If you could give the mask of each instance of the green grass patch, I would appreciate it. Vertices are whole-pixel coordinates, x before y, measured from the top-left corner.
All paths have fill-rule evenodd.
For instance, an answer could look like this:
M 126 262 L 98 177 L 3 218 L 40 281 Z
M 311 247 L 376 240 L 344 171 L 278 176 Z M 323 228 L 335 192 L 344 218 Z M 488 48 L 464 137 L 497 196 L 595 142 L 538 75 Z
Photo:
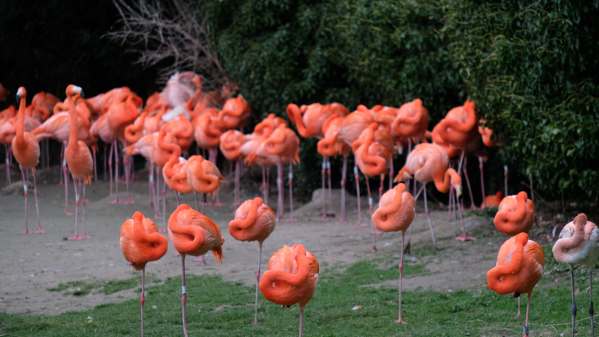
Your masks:
M 424 336 L 447 337 L 482 336 L 521 336 L 522 319 L 515 319 L 516 300 L 509 296 L 498 296 L 481 285 L 480 289 L 445 293 L 429 291 L 409 291 L 404 294 L 404 314 L 408 324 L 399 326 L 394 323 L 397 313 L 397 289 L 367 286 L 397 277 L 397 266 L 383 267 L 373 262 L 358 262 L 344 269 L 334 268 L 321 271 L 317 292 L 306 308 L 306 336 Z M 297 327 L 297 307 L 286 309 L 263 300 L 259 311 L 260 325 L 251 326 L 253 314 L 253 287 L 225 281 L 220 277 L 208 276 L 191 276 L 188 283 L 189 299 L 188 307 L 190 336 L 295 336 Z M 0 329 L 4 336 L 35 337 L 116 336 L 133 336 L 138 334 L 138 301 L 134 299 L 117 304 L 105 304 L 92 309 L 52 316 L 0 314 Z M 568 283 L 555 283 L 552 275 L 547 275 L 534 293 L 530 320 L 531 336 L 557 336 L 568 330 L 570 297 Z M 149 289 L 146 298 L 146 336 L 176 336 L 181 335 L 179 297 L 179 278 L 175 277 Z M 589 328 L 587 316 L 588 297 L 581 287 L 578 297 L 579 311 L 579 336 L 586 336 Z M 110 284 L 106 291 L 137 285 L 135 278 Z M 408 263 L 406 267 L 406 275 L 422 273 L 425 267 Z M 550 274 L 559 273 L 561 279 L 567 279 L 565 272 L 554 269 Z M 526 301 L 523 297 L 523 310 Z

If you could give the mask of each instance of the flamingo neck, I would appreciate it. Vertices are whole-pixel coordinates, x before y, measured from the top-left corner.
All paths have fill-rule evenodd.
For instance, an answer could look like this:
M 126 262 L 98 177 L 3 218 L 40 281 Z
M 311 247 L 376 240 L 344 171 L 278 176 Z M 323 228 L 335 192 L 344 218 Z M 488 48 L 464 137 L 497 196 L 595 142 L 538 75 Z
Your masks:
M 77 98 L 76 96 L 72 96 L 69 103 L 70 107 L 69 108 L 69 134 L 67 148 L 72 150 L 75 148 L 78 141 L 77 135 L 77 131 L 79 127 L 77 116 L 76 108 Z
M 17 115 L 16 128 L 16 142 L 18 143 L 22 143 L 24 139 L 24 122 L 26 106 L 26 97 L 22 96 L 24 97 L 20 97 L 19 102 L 19 106 Z

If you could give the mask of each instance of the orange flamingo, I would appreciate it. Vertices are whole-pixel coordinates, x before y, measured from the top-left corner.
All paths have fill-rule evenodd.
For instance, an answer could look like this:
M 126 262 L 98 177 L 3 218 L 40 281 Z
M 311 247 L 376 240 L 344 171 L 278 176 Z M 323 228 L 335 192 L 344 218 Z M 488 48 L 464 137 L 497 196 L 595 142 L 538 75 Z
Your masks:
M 258 261 L 258 266 L 256 274 L 256 283 L 254 317 L 254 325 L 258 322 L 257 314 L 258 310 L 258 291 L 261 272 L 261 262 L 263 243 L 266 238 L 271 234 L 275 227 L 275 215 L 271 208 L 263 202 L 262 198 L 256 196 L 256 198 L 244 201 L 236 210 L 234 219 L 229 222 L 229 233 L 236 239 L 242 241 L 258 241 L 259 248 Z
M 408 141 L 410 149 L 413 142 L 417 142 L 424 138 L 425 133 L 428 127 L 429 119 L 428 110 L 425 108 L 421 99 L 414 99 L 414 100 L 404 104 L 399 108 L 395 117 L 391 125 L 391 130 L 394 136 L 398 138 L 401 143 Z
M 11 146 L 12 138 L 14 138 L 14 127 L 11 121 L 16 115 L 16 108 L 12 105 L 0 112 L 0 143 L 4 144 L 5 150 L 5 169 L 6 179 L 9 185 L 12 183 L 11 176 L 11 167 L 12 157 Z
M 576 216 L 574 220 L 565 225 L 560 233 L 559 238 L 554 245 L 552 250 L 554 258 L 557 262 L 569 264 L 571 277 L 572 321 L 572 336 L 575 336 L 576 326 L 576 305 L 575 294 L 574 265 L 582 265 L 588 267 L 589 275 L 590 301 L 589 310 L 591 325 L 591 335 L 595 337 L 594 324 L 594 309 L 592 297 L 592 275 L 595 264 L 599 257 L 599 250 L 598 246 L 599 238 L 599 230 L 595 223 L 588 221 L 587 217 L 583 212 Z
M 77 134 L 77 130 L 81 127 L 76 110 L 76 104 L 82 93 L 82 88 L 71 84 L 66 88 L 66 94 L 69 99 L 70 111 L 69 109 L 70 122 L 69 139 L 65 151 L 66 162 L 69 170 L 73 178 L 73 182 L 75 197 L 74 234 L 68 238 L 71 240 L 83 240 L 89 238 L 83 229 L 79 232 L 79 225 L 80 219 L 79 208 L 82 207 L 81 217 L 84 218 L 85 207 L 80 198 L 85 199 L 85 185 L 90 184 L 93 173 L 93 162 L 91 152 L 86 143 L 78 139 Z
M 234 180 L 234 205 L 239 205 L 240 191 L 240 183 L 241 165 L 242 161 L 240 159 L 242 154 L 241 149 L 246 140 L 246 136 L 238 130 L 228 130 L 221 135 L 219 143 L 219 147 L 224 157 L 233 162 L 235 167 Z
M 213 194 L 219 189 L 223 177 L 217 166 L 212 162 L 199 155 L 193 155 L 187 161 L 187 172 L 188 182 L 192 188 L 196 193 Z
M 241 127 L 243 122 L 249 117 L 251 110 L 249 104 L 242 95 L 240 95 L 234 98 L 228 98 L 225 102 L 222 108 L 218 114 L 218 119 L 221 126 L 225 129 L 232 129 Z
M 277 208 L 277 222 L 283 217 L 284 209 L 283 165 L 288 164 L 290 165 L 299 163 L 299 139 L 294 132 L 285 125 L 280 125 L 265 139 L 262 142 L 255 152 L 249 154 L 246 158 L 246 162 L 251 164 L 258 157 L 264 158 L 265 161 L 273 163 L 277 166 L 277 187 L 278 191 Z M 292 190 L 290 190 L 290 196 L 292 196 Z M 292 199 L 290 199 L 292 209 Z
M 151 219 L 147 218 L 140 212 L 136 211 L 131 218 L 124 221 L 121 226 L 120 233 L 120 246 L 126 260 L 137 270 L 141 270 L 141 274 L 140 285 L 141 289 L 140 296 L 140 336 L 144 337 L 144 314 L 145 292 L 144 286 L 145 280 L 145 267 L 148 262 L 159 260 L 166 252 L 168 247 L 168 242 L 166 238 L 158 232 L 157 226 Z
M 481 206 L 481 208 L 498 208 L 501 202 L 504 197 L 503 193 L 500 190 L 493 195 L 489 195 L 485 197 Z
M 24 131 L 25 114 L 26 104 L 26 89 L 20 86 L 17 92 L 17 96 L 19 103 L 19 107 L 17 115 L 16 132 L 11 144 L 12 153 L 19 164 L 21 171 L 23 183 L 25 206 L 25 228 L 24 233 L 29 235 L 28 202 L 28 185 L 29 175 L 33 176 L 34 194 L 37 226 L 36 233 L 43 233 L 44 229 L 40 222 L 37 189 L 36 174 L 35 169 L 39 162 L 40 150 L 37 138 L 31 133 Z
M 405 165 L 398 173 L 395 179 L 398 182 L 414 177 L 419 182 L 423 184 L 421 190 L 416 194 L 416 200 L 421 192 L 424 191 L 425 212 L 427 216 L 427 220 L 431 234 L 433 245 L 436 245 L 436 239 L 428 207 L 426 186 L 429 182 L 433 182 L 438 191 L 445 193 L 449 191 L 450 185 L 455 191 L 458 198 L 461 194 L 461 178 L 455 170 L 449 167 L 449 159 L 446 151 L 441 147 L 435 144 L 425 143 L 421 143 L 416 146 L 408 156 Z M 456 238 L 460 240 L 471 240 L 472 238 L 467 235 L 462 222 L 462 235 Z
M 168 231 L 170 239 L 181 256 L 182 269 L 181 306 L 183 336 L 188 337 L 186 311 L 187 295 L 186 286 L 185 259 L 186 255 L 200 256 L 211 250 L 217 262 L 220 263 L 223 257 L 222 252 L 222 247 L 224 240 L 218 225 L 213 222 L 210 218 L 199 212 L 193 209 L 188 204 L 181 204 L 177 208 L 170 216 L 168 222 Z
M 318 259 L 301 244 L 295 244 L 291 246 L 285 245 L 274 253 L 269 260 L 267 268 L 259 283 L 260 290 L 266 299 L 276 304 L 286 306 L 299 305 L 299 337 L 303 337 L 304 327 L 304 307 L 311 299 L 315 291 L 318 279 L 319 267 Z
M 533 223 L 534 215 L 534 204 L 528 197 L 527 193 L 522 191 L 516 195 L 508 196 L 502 199 L 497 212 L 493 221 L 497 230 L 502 233 L 512 236 L 522 232 L 528 233 Z
M 497 258 L 497 265 L 487 272 L 487 282 L 488 288 L 501 295 L 513 293 L 516 298 L 525 293 L 529 296 L 528 297 L 524 327 L 524 336 L 528 337 L 529 332 L 528 325 L 530 302 L 533 289 L 542 276 L 544 264 L 544 255 L 542 247 L 537 243 L 529 239 L 527 233 L 519 233 L 504 242 L 500 248 Z
M 170 144 L 168 145 L 174 148 L 171 157 L 163 167 L 162 172 L 164 180 L 167 186 L 177 194 L 177 203 L 180 203 L 180 194 L 187 194 L 192 192 L 192 187 L 188 180 L 188 161 L 180 156 L 180 147 L 176 144 Z
M 384 193 L 379 202 L 379 206 L 372 216 L 372 221 L 378 230 L 385 232 L 390 232 L 401 231 L 401 246 L 399 268 L 399 284 L 398 289 L 399 293 L 398 300 L 398 318 L 395 323 L 402 324 L 406 323 L 402 317 L 402 300 L 403 282 L 404 260 L 404 242 L 405 232 L 413 221 L 415 214 L 415 202 L 413 197 L 406 189 L 406 185 L 401 183 Z

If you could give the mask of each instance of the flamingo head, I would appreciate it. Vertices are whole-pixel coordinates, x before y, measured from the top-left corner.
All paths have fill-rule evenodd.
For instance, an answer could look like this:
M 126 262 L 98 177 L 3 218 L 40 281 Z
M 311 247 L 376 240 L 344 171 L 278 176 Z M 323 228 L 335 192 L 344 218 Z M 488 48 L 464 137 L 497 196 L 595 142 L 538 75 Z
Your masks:
M 75 95 L 83 96 L 83 91 L 81 87 L 71 84 L 69 84 L 66 89 L 66 95 L 69 97 L 71 97 Z
M 21 86 L 20 86 L 17 91 L 16 95 L 17 101 L 22 97 L 25 97 L 27 93 L 25 87 Z

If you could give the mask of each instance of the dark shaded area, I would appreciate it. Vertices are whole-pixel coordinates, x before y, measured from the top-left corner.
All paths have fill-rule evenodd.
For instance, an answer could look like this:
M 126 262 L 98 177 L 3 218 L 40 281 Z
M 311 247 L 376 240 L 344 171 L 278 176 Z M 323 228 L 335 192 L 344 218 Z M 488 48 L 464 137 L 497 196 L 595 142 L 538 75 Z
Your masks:
M 81 85 L 89 96 L 120 86 L 127 85 L 144 97 L 156 88 L 156 72 L 152 69 L 144 69 L 134 63 L 135 59 L 132 54 L 124 52 L 126 48 L 102 36 L 117 23 L 118 13 L 110 0 L 99 1 L 53 0 L 41 2 L 33 1 L 3 0 L 0 4 L 0 81 L 14 94 L 19 85 L 25 85 L 31 93 L 44 90 L 63 98 L 65 88 L 68 83 L 75 83 Z

